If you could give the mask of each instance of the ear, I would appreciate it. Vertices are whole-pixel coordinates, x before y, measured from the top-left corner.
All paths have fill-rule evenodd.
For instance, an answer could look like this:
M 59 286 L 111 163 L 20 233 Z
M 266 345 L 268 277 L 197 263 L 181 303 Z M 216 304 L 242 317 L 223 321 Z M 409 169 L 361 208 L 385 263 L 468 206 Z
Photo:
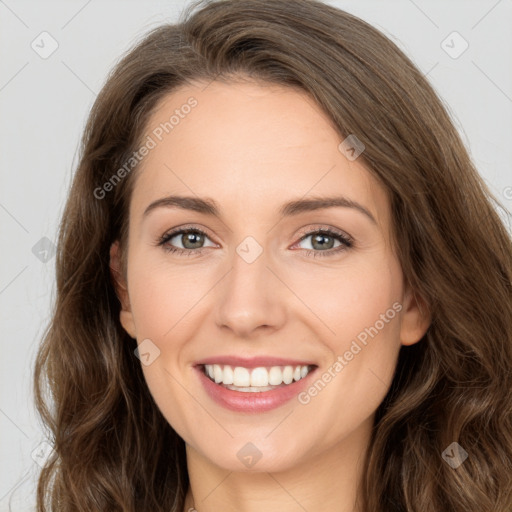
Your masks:
M 422 339 L 431 323 L 431 316 L 426 302 L 420 297 L 415 294 L 407 287 L 403 303 L 403 311 L 401 321 L 400 340 L 402 345 L 410 346 L 416 343 Z
M 136 339 L 136 330 L 130 303 L 129 298 L 127 283 L 122 273 L 121 264 L 121 259 L 119 241 L 115 241 L 111 246 L 110 251 L 110 269 L 112 281 L 118 298 L 121 304 L 120 318 L 120 322 L 124 329 L 132 338 Z

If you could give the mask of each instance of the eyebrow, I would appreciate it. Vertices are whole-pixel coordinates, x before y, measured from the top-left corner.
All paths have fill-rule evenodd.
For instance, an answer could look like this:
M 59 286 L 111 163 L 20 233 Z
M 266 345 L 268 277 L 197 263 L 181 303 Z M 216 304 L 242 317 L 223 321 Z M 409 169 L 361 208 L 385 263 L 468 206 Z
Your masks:
M 283 216 L 287 217 L 297 215 L 306 212 L 337 207 L 352 208 L 366 215 L 374 224 L 378 224 L 370 211 L 358 202 L 342 196 L 333 196 L 331 197 L 316 197 L 305 199 L 293 200 L 282 205 L 278 213 Z M 214 199 L 172 195 L 155 200 L 145 210 L 143 214 L 143 219 L 152 211 L 158 208 L 178 208 L 193 211 L 212 216 L 219 216 L 220 210 Z

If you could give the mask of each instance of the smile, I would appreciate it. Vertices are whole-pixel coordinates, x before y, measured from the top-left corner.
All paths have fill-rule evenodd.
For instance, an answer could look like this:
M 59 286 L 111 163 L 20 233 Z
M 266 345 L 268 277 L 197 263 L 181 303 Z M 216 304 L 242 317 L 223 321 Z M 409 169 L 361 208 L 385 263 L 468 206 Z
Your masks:
M 267 358 L 258 360 L 259 366 L 255 365 L 256 358 L 247 362 L 247 366 L 239 366 L 239 358 L 234 365 L 225 363 L 217 364 L 213 359 L 194 365 L 195 370 L 206 396 L 218 405 L 226 409 L 239 413 L 263 413 L 284 405 L 290 402 L 309 385 L 317 372 L 318 366 L 314 364 L 301 364 L 297 361 L 292 365 L 284 365 L 262 366 L 271 361 Z M 224 357 L 223 360 L 230 359 L 234 363 L 233 358 Z M 273 363 L 282 362 L 274 359 Z
M 214 382 L 232 390 L 243 392 L 258 392 L 269 391 L 287 385 L 305 378 L 313 368 L 313 365 L 279 366 L 248 368 L 237 366 L 214 364 L 207 364 L 202 366 L 205 375 Z

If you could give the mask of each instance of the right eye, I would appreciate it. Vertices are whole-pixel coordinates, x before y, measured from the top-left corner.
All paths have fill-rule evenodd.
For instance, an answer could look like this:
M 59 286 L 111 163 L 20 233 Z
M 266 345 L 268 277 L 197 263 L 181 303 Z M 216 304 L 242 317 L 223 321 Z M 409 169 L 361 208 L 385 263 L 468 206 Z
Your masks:
M 195 245 L 202 244 L 207 236 L 205 232 L 197 228 L 182 228 L 174 230 L 163 235 L 158 241 L 158 245 L 163 247 L 165 251 L 182 255 L 186 253 L 188 256 L 202 253 L 205 247 L 195 247 Z M 169 242 L 175 238 L 181 242 L 182 247 L 176 247 Z M 190 243 L 193 247 L 187 247 Z

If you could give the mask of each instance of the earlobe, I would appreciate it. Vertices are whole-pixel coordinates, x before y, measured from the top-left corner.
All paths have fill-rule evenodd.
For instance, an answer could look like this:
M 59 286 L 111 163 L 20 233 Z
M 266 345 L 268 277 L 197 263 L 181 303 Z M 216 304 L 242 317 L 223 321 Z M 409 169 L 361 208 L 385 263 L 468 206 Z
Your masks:
M 126 331 L 132 338 L 136 339 L 135 326 L 129 298 L 127 284 L 122 272 L 119 241 L 115 241 L 111 246 L 110 251 L 110 268 L 111 280 L 121 305 L 120 318 L 120 323 Z
M 401 344 L 407 346 L 415 344 L 422 339 L 431 323 L 431 316 L 427 305 L 423 298 L 414 293 L 408 291 L 405 295 L 401 323 L 400 338 Z

